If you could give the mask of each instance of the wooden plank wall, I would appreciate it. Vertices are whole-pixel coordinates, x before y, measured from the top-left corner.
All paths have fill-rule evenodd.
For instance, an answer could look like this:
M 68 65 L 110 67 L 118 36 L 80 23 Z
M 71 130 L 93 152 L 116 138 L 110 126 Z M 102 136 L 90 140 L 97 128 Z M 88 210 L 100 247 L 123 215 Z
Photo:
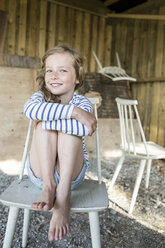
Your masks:
M 35 84 L 36 70 L 32 69 L 24 68 L 4 67 L 0 67 L 0 114 L 1 118 L 0 129 L 1 129 L 0 136 L 0 161 L 8 159 L 15 159 L 20 160 L 22 156 L 24 144 L 25 144 L 25 139 L 29 122 L 23 115 L 23 107 L 26 101 L 35 89 Z
M 105 17 L 98 14 L 93 14 L 89 12 L 68 7 L 58 4 L 53 3 L 53 1 L 45 0 L 0 0 L 0 10 L 6 11 L 8 15 L 8 24 L 7 35 L 5 44 L 4 53 L 9 54 L 15 54 L 25 56 L 39 57 L 41 58 L 46 50 L 56 45 L 62 44 L 66 44 L 71 46 L 78 50 L 84 57 L 86 61 L 85 67 L 88 72 L 96 72 L 96 64 L 92 52 L 93 49 L 98 55 L 103 65 L 109 63 L 110 59 L 111 31 L 111 27 L 106 24 Z
M 165 72 L 163 69 L 165 65 L 165 21 L 137 20 L 111 19 L 107 22 L 105 18 L 101 15 L 92 13 L 53 3 L 53 1 L 45 0 L 0 0 L 0 10 L 6 11 L 8 18 L 7 33 L 3 52 L 7 54 L 36 57 L 40 58 L 47 49 L 59 44 L 67 44 L 80 51 L 86 60 L 86 72 L 94 72 L 98 71 L 96 63 L 92 54 L 92 49 L 96 52 L 103 66 L 110 65 L 116 65 L 115 51 L 118 51 L 122 66 L 129 74 L 137 78 L 165 77 Z M 144 82 L 131 83 L 133 97 L 138 99 L 139 103 L 139 109 L 142 122 L 147 138 L 165 146 L 165 81 L 148 81 L 144 80 Z M 165 7 L 153 10 L 151 14 L 165 14 Z
M 144 20 L 112 19 L 108 21 L 112 28 L 112 42 L 111 61 L 111 65 L 116 65 L 115 51 L 118 51 L 122 66 L 127 72 L 138 80 L 143 79 L 139 82 L 131 83 L 132 92 L 133 98 L 138 99 L 139 103 L 138 107 L 143 126 L 147 139 L 154 141 L 161 145 L 165 146 L 165 69 L 165 21 Z M 158 14 L 165 15 L 165 6 L 152 11 L 152 14 Z M 157 79 L 161 78 L 161 82 Z
M 0 53 L 2 53 L 4 49 L 4 44 L 6 36 L 7 24 L 7 15 L 5 11 L 0 10 L 0 28 L 1 26 L 0 31 Z

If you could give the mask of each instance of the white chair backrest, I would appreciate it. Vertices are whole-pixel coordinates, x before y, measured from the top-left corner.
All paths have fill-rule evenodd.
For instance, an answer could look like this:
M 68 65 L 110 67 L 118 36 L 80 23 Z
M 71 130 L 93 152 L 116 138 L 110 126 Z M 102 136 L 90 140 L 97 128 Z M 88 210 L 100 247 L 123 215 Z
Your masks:
M 23 176 L 26 162 L 29 146 L 31 134 L 32 132 L 32 128 L 33 120 L 30 120 L 28 128 L 27 136 L 26 138 L 24 150 L 22 160 L 20 173 L 19 178 L 20 182 L 21 181 Z M 98 125 L 97 123 L 97 128 L 95 133 L 96 137 L 96 145 L 97 163 L 97 168 L 99 184 L 101 184 L 101 168 L 100 153 L 99 138 Z M 97 109 L 97 104 L 99 104 L 99 98 L 88 98 L 94 107 L 94 113 L 97 120 L 98 120 Z
M 116 52 L 117 65 L 119 66 L 111 66 L 103 67 L 100 62 L 97 56 L 96 55 L 96 54 L 93 50 L 93 56 L 94 56 L 100 71 L 100 73 L 109 78 L 113 81 L 127 80 L 128 81 L 136 81 L 136 79 L 132 77 L 128 76 L 124 69 L 121 68 L 121 65 L 118 53 Z
M 119 98 L 114 99 L 116 100 L 118 109 L 120 121 L 121 141 L 121 145 L 122 149 L 128 152 L 128 153 L 132 153 L 132 151 L 134 155 L 137 155 L 136 145 L 136 140 L 134 123 L 133 119 L 133 112 L 135 113 L 135 117 L 137 118 L 138 125 L 141 136 L 142 141 L 144 145 L 144 150 L 146 155 L 148 156 L 148 152 L 147 148 L 146 141 L 142 126 L 137 108 L 138 101 L 136 100 L 125 99 Z
M 97 171 L 99 183 L 100 185 L 102 180 L 101 177 L 102 179 L 101 172 L 101 167 L 100 152 L 99 136 L 98 126 L 98 122 L 97 124 L 97 128 L 95 132 L 96 140 L 96 147 L 97 163 Z M 90 100 L 94 107 L 94 113 L 97 120 L 98 120 L 97 109 L 97 104 L 99 104 L 99 98 L 87 98 Z

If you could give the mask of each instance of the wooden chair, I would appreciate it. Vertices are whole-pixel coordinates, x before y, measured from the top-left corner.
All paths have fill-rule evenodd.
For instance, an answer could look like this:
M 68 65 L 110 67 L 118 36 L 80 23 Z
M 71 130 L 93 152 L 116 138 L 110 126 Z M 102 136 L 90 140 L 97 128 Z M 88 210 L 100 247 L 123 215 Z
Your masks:
M 10 208 L 4 241 L 3 248 L 10 248 L 12 244 L 18 213 L 20 208 L 24 209 L 24 219 L 23 230 L 22 247 L 26 247 L 27 241 L 28 230 L 29 222 L 30 218 L 31 204 L 37 200 L 41 193 L 41 190 L 31 183 L 29 179 L 23 177 L 24 169 L 27 157 L 30 137 L 32 129 L 32 120 L 30 120 L 23 156 L 22 161 L 21 170 L 19 178 L 15 181 L 4 191 L 0 197 L 0 200 L 2 203 Z M 101 170 L 100 155 L 99 144 L 98 127 L 96 133 L 96 140 L 97 160 L 98 176 L 98 180 L 85 180 L 76 190 L 72 191 L 71 198 L 71 212 L 87 212 L 89 215 L 90 228 L 93 248 L 100 248 L 101 246 L 100 238 L 99 221 L 99 217 L 98 212 L 103 210 L 107 208 L 109 202 L 106 188 L 105 183 L 102 183 L 101 178 Z M 98 98 L 90 98 L 89 100 L 94 104 L 94 108 L 96 117 L 97 119 L 97 108 L 96 106 L 99 102 Z
M 123 80 L 132 81 L 136 81 L 136 79 L 132 77 L 131 77 L 126 73 L 124 69 L 121 68 L 121 65 L 118 53 L 116 51 L 116 57 L 118 66 L 112 66 L 102 67 L 102 66 L 99 60 L 94 51 L 93 52 L 93 56 L 94 56 L 100 70 L 99 72 L 103 75 L 111 79 L 113 80 L 111 81 L 118 81 Z
M 111 181 L 109 189 L 112 190 L 113 186 L 122 167 L 122 165 L 126 156 L 134 157 L 141 160 L 134 188 L 130 206 L 129 211 L 130 215 L 133 211 L 136 200 L 139 188 L 142 178 L 145 166 L 146 164 L 147 166 L 145 186 L 147 189 L 149 185 L 149 181 L 151 165 L 153 159 L 161 159 L 165 158 L 165 148 L 158 145 L 150 141 L 146 142 L 145 136 L 143 130 L 138 112 L 137 108 L 137 104 L 138 104 L 137 100 L 131 100 L 119 98 L 116 98 L 118 109 L 120 121 L 121 143 L 122 155 L 118 163 L 115 171 Z M 135 135 L 135 130 L 133 118 L 133 112 L 137 120 L 139 131 L 141 135 L 141 142 L 137 142 Z

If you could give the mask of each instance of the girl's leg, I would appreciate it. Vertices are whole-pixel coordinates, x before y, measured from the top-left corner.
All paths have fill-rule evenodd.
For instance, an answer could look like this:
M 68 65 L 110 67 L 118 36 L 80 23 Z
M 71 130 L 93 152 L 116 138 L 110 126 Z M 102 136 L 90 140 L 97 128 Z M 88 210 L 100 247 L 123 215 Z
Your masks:
M 77 177 L 81 170 L 83 165 L 84 159 L 83 149 L 82 144 L 82 138 L 76 136 L 64 134 L 59 132 L 58 135 L 58 156 L 59 160 L 58 165 L 58 171 L 60 175 L 60 180 L 56 192 L 56 200 L 54 205 L 53 214 L 50 222 L 49 235 L 49 240 L 52 241 L 62 239 L 64 235 L 66 235 L 69 231 L 70 204 L 71 182 Z
M 35 124 L 33 136 L 30 154 L 30 158 L 31 168 L 36 177 L 39 178 L 43 179 L 43 182 L 42 193 L 38 201 L 32 204 L 32 207 L 38 210 L 48 210 L 52 208 L 54 204 L 55 195 L 56 187 L 56 182 L 54 176 L 54 172 L 55 164 L 57 153 L 58 133 L 55 131 L 42 130 L 41 122 L 39 122 Z

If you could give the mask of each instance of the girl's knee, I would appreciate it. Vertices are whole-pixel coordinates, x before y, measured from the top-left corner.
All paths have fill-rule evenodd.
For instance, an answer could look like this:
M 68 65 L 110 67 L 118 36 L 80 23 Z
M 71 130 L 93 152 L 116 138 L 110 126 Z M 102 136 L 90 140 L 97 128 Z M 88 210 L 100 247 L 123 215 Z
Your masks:
M 59 131 L 58 134 L 58 138 L 60 139 L 64 139 L 68 140 L 66 139 L 71 140 L 78 140 L 82 141 L 82 137 L 80 136 L 78 136 L 70 134 L 64 133 Z

